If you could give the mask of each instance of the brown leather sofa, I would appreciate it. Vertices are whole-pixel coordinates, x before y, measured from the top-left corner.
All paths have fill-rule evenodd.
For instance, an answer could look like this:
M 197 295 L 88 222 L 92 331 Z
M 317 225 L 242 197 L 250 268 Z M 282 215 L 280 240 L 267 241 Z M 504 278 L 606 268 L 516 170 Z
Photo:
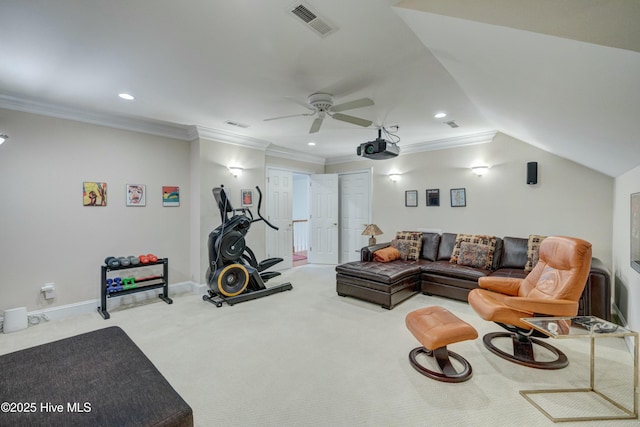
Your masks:
M 373 254 L 376 250 L 389 246 L 390 242 L 365 247 L 361 249 L 361 260 L 336 266 L 336 292 L 342 296 L 350 296 L 378 304 L 388 309 L 420 292 L 426 294 L 446 297 L 466 302 L 470 291 L 478 287 L 478 278 L 486 276 L 517 277 L 522 278 L 526 277 L 525 265 L 527 261 L 528 239 L 515 237 L 497 238 L 492 267 L 488 270 L 470 267 L 449 262 L 453 251 L 457 233 L 423 233 L 421 252 L 418 260 L 410 261 L 397 260 L 387 263 L 373 262 Z M 593 258 L 585 289 L 579 301 L 579 315 L 592 315 L 611 321 L 611 287 L 610 273 L 599 259 Z

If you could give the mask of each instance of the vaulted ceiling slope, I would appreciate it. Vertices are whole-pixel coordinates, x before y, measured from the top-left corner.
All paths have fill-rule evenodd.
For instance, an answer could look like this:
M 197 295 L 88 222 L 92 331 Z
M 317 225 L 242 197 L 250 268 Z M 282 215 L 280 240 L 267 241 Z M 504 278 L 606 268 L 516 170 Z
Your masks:
M 479 2 L 471 0 L 406 0 L 398 3 L 395 10 L 448 71 L 479 110 L 498 130 L 538 147 L 615 177 L 640 164 L 640 35 L 640 1 L 571 0 L 557 1 L 498 0 Z
M 398 128 L 397 135 L 405 152 L 474 143 L 496 130 L 615 177 L 640 164 L 640 105 L 639 2 L 635 0 L 402 0 L 251 0 L 221 1 L 117 0 L 97 2 L 23 0 L 0 2 L 1 56 L 0 63 L 0 107 L 40 113 L 133 129 L 143 122 L 155 132 L 189 140 L 197 134 L 268 148 L 276 153 L 298 153 L 318 162 L 356 160 L 356 146 L 377 136 L 377 127 Z M 368 127 L 326 117 L 317 133 L 309 133 L 315 118 L 305 106 L 308 96 L 317 91 L 333 94 L 336 105 L 367 97 L 375 102 L 342 112 L 374 123 Z M 300 6 L 314 13 L 331 31 L 321 36 L 314 20 L 307 24 L 290 12 Z M 130 103 L 117 98 L 118 92 L 131 92 L 137 99 Z M 448 112 L 447 119 L 433 119 L 439 110 Z M 263 119 L 292 115 L 296 116 L 267 122 Z

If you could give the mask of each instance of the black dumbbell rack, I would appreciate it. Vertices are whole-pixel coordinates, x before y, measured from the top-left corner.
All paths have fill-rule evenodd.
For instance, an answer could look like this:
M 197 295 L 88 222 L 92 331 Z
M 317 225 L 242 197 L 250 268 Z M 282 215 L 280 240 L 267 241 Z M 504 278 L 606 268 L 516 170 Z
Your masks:
M 168 297 L 168 258 L 163 258 L 156 261 L 143 264 L 133 265 L 128 266 L 110 267 L 106 265 L 101 265 L 101 305 L 97 309 L 98 311 L 105 320 L 111 318 L 107 310 L 107 299 L 110 298 L 123 296 L 129 294 L 156 289 L 162 289 L 162 293 L 158 294 L 159 298 L 169 304 L 173 303 L 172 299 Z M 163 272 L 162 276 L 153 276 L 134 280 L 137 287 L 124 290 L 109 292 L 107 284 L 107 275 L 109 272 L 128 269 L 149 267 L 155 265 L 163 265 Z

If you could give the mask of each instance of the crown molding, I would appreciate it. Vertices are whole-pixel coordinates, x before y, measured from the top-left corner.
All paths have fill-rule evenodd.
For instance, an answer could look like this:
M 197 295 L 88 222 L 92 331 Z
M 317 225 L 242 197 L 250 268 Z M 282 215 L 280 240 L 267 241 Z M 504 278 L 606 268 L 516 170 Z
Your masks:
M 415 153 L 467 146 L 492 142 L 498 131 L 489 131 L 463 136 L 436 140 L 404 145 L 400 145 L 400 155 L 410 154 Z M 358 161 L 371 160 L 354 154 L 352 155 L 338 156 L 327 159 L 326 165 L 331 165 Z
M 70 120 L 148 134 L 182 140 L 190 140 L 189 131 L 190 126 L 175 124 L 164 122 L 146 120 L 138 118 L 129 118 L 111 114 L 100 113 L 66 107 L 14 97 L 4 95 L 0 95 L 0 108 L 19 111 L 52 117 Z
M 197 134 L 197 137 L 210 140 L 222 142 L 227 144 L 245 147 L 262 150 L 262 151 L 266 150 L 270 143 L 266 141 L 237 134 L 230 132 L 196 125 L 194 127 Z
M 315 156 L 300 152 L 292 150 L 279 146 L 274 145 L 270 145 L 266 150 L 266 154 L 270 156 L 292 160 L 316 164 L 322 165 L 326 165 L 326 160 L 322 157 Z

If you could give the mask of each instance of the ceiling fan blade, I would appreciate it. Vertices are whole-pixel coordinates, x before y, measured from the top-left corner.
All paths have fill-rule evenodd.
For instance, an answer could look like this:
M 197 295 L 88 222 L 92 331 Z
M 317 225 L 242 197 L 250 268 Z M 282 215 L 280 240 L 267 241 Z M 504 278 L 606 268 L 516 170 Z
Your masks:
M 311 116 L 315 114 L 315 112 L 311 112 L 313 113 L 308 113 L 298 114 L 283 116 L 276 117 L 264 119 L 263 121 L 269 121 L 282 119 L 294 117 L 305 116 Z
M 330 115 L 332 118 L 364 127 L 368 127 L 369 126 L 373 123 L 372 121 L 352 116 L 339 113 L 338 113 Z
M 356 100 L 336 105 L 331 108 L 331 112 L 338 112 L 369 106 L 374 105 L 374 101 L 369 98 L 363 98 Z
M 310 134 L 318 132 L 322 124 L 323 120 L 322 118 L 316 118 L 313 122 L 311 127 L 309 131 Z

